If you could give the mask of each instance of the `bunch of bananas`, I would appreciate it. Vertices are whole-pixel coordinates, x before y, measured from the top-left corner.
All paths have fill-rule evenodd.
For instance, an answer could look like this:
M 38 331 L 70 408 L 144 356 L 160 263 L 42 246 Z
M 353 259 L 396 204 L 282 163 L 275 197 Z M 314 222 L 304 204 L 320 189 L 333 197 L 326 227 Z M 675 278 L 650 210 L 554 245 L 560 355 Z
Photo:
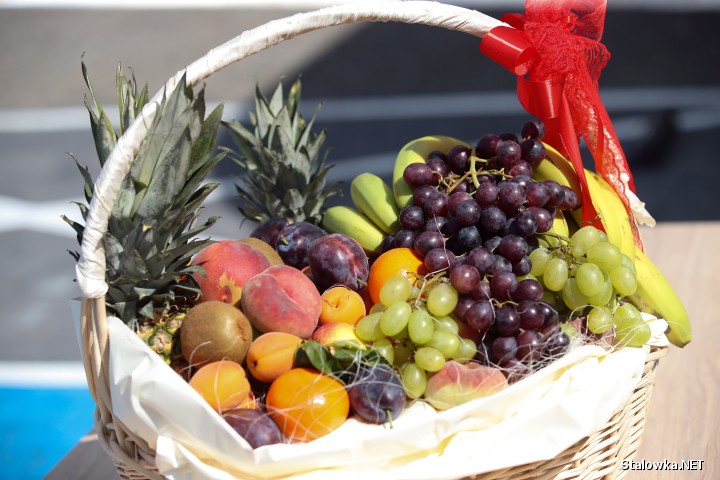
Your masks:
M 598 174 L 586 169 L 585 172 L 590 196 L 610 242 L 616 245 L 625 255 L 634 260 L 638 286 L 637 290 L 628 300 L 641 310 L 665 319 L 669 326 L 666 335 L 671 343 L 682 348 L 692 340 L 691 328 L 686 310 L 673 288 L 659 269 L 636 244 L 627 210 L 614 189 Z M 547 156 L 534 170 L 533 177 L 537 180 L 548 179 L 574 189 L 580 198 L 580 183 L 571 163 L 553 148 L 546 144 Z M 577 209 L 571 213 L 578 225 L 582 224 L 581 211 Z
M 378 253 L 381 244 L 385 236 L 399 231 L 401 228 L 398 222 L 399 210 L 394 197 L 393 190 L 380 176 L 366 172 L 359 175 L 353 179 L 350 186 L 351 196 L 354 206 L 334 206 L 327 209 L 323 217 L 322 224 L 327 231 L 345 234 L 355 239 L 370 256 Z
M 377 255 L 385 237 L 401 230 L 398 220 L 400 210 L 411 202 L 413 190 L 403 181 L 403 172 L 410 163 L 425 162 L 432 150 L 446 152 L 456 145 L 469 145 L 460 140 L 445 136 L 426 136 L 414 140 L 406 144 L 397 155 L 393 171 L 392 186 L 375 174 L 363 173 L 354 178 L 351 184 L 351 195 L 354 206 L 337 206 L 328 208 L 323 218 L 323 227 L 328 231 L 345 234 L 356 239 L 370 256 Z M 634 262 L 638 286 L 637 291 L 627 299 L 641 310 L 655 315 L 666 320 L 669 326 L 666 334 L 671 343 L 681 347 L 690 342 L 692 337 L 688 315 L 676 293 L 663 274 L 636 244 L 629 216 L 622 201 L 613 188 L 600 176 L 589 170 L 585 170 L 590 196 L 609 240 Z M 572 164 L 557 151 L 546 144 L 547 157 L 533 170 L 533 178 L 539 181 L 551 180 L 574 190 L 581 199 L 580 182 Z M 559 210 L 554 220 L 551 232 L 561 236 L 570 236 L 573 229 L 582 224 L 580 208 L 572 211 L 573 221 L 568 222 Z

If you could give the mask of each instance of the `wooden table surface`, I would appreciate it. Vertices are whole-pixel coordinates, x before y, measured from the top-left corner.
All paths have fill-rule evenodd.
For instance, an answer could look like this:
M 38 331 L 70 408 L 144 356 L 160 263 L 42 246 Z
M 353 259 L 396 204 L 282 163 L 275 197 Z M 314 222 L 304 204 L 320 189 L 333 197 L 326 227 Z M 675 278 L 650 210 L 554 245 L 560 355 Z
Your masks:
M 647 253 L 668 278 L 685 304 L 693 323 L 694 341 L 683 349 L 673 348 L 659 365 L 648 418 L 640 450 L 635 460 L 649 462 L 703 460 L 701 471 L 635 471 L 627 474 L 628 480 L 720 479 L 720 420 L 716 408 L 720 403 L 720 362 L 716 342 L 720 341 L 720 260 L 716 249 L 720 238 L 720 222 L 702 223 L 667 223 L 642 231 Z M 45 478 L 52 480 L 117 478 L 114 466 L 93 435 L 87 435 Z

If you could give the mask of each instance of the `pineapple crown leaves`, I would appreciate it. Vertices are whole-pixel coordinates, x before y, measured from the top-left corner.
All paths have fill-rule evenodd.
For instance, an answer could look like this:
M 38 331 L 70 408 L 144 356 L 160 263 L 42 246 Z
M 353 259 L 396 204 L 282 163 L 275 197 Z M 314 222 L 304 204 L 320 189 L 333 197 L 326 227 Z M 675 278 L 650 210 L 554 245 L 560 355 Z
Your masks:
M 307 122 L 300 112 L 301 82 L 299 77 L 291 87 L 286 100 L 281 82 L 269 100 L 256 86 L 255 110 L 249 114 L 251 128 L 247 128 L 236 120 L 225 123 L 239 150 L 225 149 L 243 171 L 236 186 L 241 202 L 240 209 L 246 217 L 260 221 L 275 217 L 289 217 L 296 221 L 303 220 L 318 223 L 321 218 L 325 201 L 331 196 L 341 194 L 340 181 L 326 186 L 327 175 L 331 167 L 325 165 L 327 153 L 321 156 L 320 152 L 326 139 L 326 132 L 314 133 L 315 115 Z
M 107 268 L 106 279 L 108 284 L 107 305 L 128 324 L 139 315 L 153 319 L 153 309 L 168 307 L 176 297 L 176 291 L 185 290 L 197 294 L 197 289 L 182 280 L 202 268 L 188 265 L 193 255 L 209 244 L 210 240 L 200 240 L 196 237 L 215 223 L 218 217 L 211 217 L 201 224 L 196 224 L 205 200 L 219 184 L 215 183 L 202 184 L 209 173 L 226 154 L 213 155 L 223 111 L 222 104 L 203 120 L 205 112 L 204 93 L 202 88 L 196 96 L 183 77 L 175 91 L 163 97 L 162 103 L 117 198 L 113 207 L 104 241 Z M 82 71 L 93 102 L 85 100 L 99 161 L 102 166 L 115 146 L 118 136 L 123 134 L 148 101 L 146 85 L 139 93 L 134 75 L 127 79 L 119 66 L 116 75 L 120 130 L 118 135 L 96 97 L 83 62 Z M 89 169 L 74 159 L 85 182 L 84 188 L 85 198 L 89 205 L 94 193 L 94 183 Z M 80 244 L 84 231 L 84 225 L 62 216 L 74 230 Z M 88 206 L 77 202 L 82 216 L 86 221 Z M 71 252 L 74 258 L 79 259 L 78 252 Z

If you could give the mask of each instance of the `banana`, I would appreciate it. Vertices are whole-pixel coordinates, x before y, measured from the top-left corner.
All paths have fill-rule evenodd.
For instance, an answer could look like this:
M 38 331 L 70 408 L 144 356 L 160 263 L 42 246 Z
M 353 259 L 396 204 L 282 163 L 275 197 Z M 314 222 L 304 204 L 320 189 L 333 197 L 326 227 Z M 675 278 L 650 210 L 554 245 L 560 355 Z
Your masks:
M 618 197 L 607 196 L 597 179 L 600 177 L 585 169 L 587 183 L 591 198 L 600 219 L 605 229 L 609 242 L 615 245 L 633 261 L 635 257 L 634 252 L 634 241 L 632 245 L 627 245 L 624 236 L 623 221 L 628 219 L 627 212 Z M 578 209 L 572 213 L 577 223 L 582 225 L 582 212 Z
M 577 178 L 569 173 L 565 173 L 548 158 L 541 161 L 539 165 L 533 168 L 533 178 L 538 181 L 548 180 L 552 180 L 561 185 L 572 188 L 570 180 L 574 178 L 577 183 Z M 566 217 L 561 210 L 557 210 L 550 233 L 553 233 L 567 237 L 571 235 L 570 227 L 576 225 L 572 216 Z M 550 235 L 547 235 L 543 238 L 551 245 L 558 245 L 558 239 Z M 579 194 L 579 183 L 576 192 Z M 576 227 L 572 233 L 577 230 Z
M 569 231 L 567 219 L 559 209 L 557 211 L 551 227 L 547 232 L 542 233 L 538 233 L 539 239 L 543 241 L 543 246 L 556 246 L 560 243 L 560 239 L 554 235 L 556 235 L 569 238 Z
M 568 237 L 572 237 L 579 229 L 580 227 L 572 216 L 571 214 L 570 216 L 568 216 L 564 217 L 568 228 Z M 561 213 L 563 212 L 558 212 Z
M 392 187 L 397 206 L 401 209 L 409 204 L 412 198 L 412 188 L 403 181 L 403 173 L 406 167 L 412 163 L 424 163 L 431 152 L 436 151 L 448 152 L 454 146 L 460 144 L 470 147 L 471 146 L 462 141 L 451 137 L 443 136 L 426 136 L 408 142 L 400 151 L 396 158 L 393 171 L 393 183 Z
M 334 206 L 327 209 L 323 215 L 322 224 L 323 228 L 330 233 L 340 233 L 348 236 L 356 240 L 362 247 L 368 255 L 373 255 L 377 253 L 382 242 L 386 235 L 366 216 L 356 209 L 345 206 Z
M 379 229 L 388 234 L 395 233 L 401 229 L 398 220 L 399 211 L 391 187 L 377 175 L 366 172 L 355 177 L 351 183 L 350 190 L 352 200 L 356 207 L 376 225 Z
M 565 237 L 569 237 L 569 229 L 567 220 L 562 211 L 558 210 L 555 217 L 553 221 L 553 225 L 550 230 L 551 232 Z
M 590 196 L 610 242 L 617 246 L 630 259 L 634 261 L 636 246 L 629 217 L 623 203 L 607 182 L 594 172 L 585 169 L 586 178 Z M 549 179 L 574 190 L 580 198 L 581 192 L 580 183 L 571 163 L 553 148 L 546 145 L 547 157 L 534 169 L 533 176 L 536 180 L 542 180 Z M 581 208 L 569 212 L 578 225 L 583 225 Z
M 644 311 L 664 319 L 668 324 L 668 329 L 665 333 L 671 343 L 679 347 L 685 347 L 692 339 L 691 327 L 686 309 L 677 294 L 664 275 L 639 247 L 635 252 L 635 263 L 638 287 L 636 292 L 628 298 L 635 306 Z
M 542 164 L 547 162 L 553 164 L 562 176 L 560 182 L 556 177 L 559 175 L 555 172 L 551 172 L 552 177 L 551 178 L 560 184 L 568 187 L 574 190 L 579 197 L 581 190 L 580 182 L 573 166 L 564 156 L 550 145 L 543 143 L 546 149 L 546 159 L 541 162 L 541 170 L 549 167 L 546 165 L 542 166 Z
M 537 166 L 533 168 L 533 178 L 539 181 L 546 180 L 552 180 L 563 186 L 568 187 L 579 193 L 580 191 L 579 181 L 575 178 L 575 182 L 571 183 L 572 177 L 568 177 L 563 171 L 547 158 L 540 162 Z
M 666 335 L 671 343 L 680 347 L 687 345 L 692 339 L 691 328 L 686 310 L 676 293 L 665 277 L 641 249 L 637 248 L 630 219 L 622 201 L 613 188 L 599 175 L 589 170 L 585 169 L 589 192 L 597 212 L 605 228 L 609 241 L 619 247 L 635 264 L 638 286 L 636 292 L 629 297 L 630 301 L 641 310 L 654 314 L 666 320 L 669 326 Z M 580 184 L 571 163 L 553 148 L 546 144 L 547 156 L 534 170 L 533 176 L 538 180 L 551 179 L 574 190 L 580 196 Z M 573 230 L 571 224 L 583 225 L 580 209 L 572 212 L 572 218 L 567 219 L 567 225 Z
M 552 226 L 549 232 L 558 235 L 568 238 L 570 235 L 569 230 L 568 223 L 565 216 L 561 210 L 557 210 Z M 560 241 L 555 237 L 551 236 L 547 236 L 546 239 L 551 245 L 557 245 Z
M 613 188 L 599 175 L 594 172 L 586 170 L 588 179 L 592 178 L 600 191 L 602 215 L 613 225 L 606 232 L 610 241 L 619 247 L 624 254 L 634 261 L 637 248 L 630 219 L 624 204 Z M 591 196 L 593 194 L 591 186 Z

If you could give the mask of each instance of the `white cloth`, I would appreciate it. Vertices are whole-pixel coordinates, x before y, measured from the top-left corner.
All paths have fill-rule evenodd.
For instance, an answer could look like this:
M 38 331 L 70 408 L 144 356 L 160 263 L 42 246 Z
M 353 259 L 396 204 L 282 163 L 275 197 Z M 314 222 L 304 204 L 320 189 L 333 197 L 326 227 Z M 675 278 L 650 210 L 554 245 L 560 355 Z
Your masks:
M 394 420 L 392 427 L 365 424 L 351 418 L 337 430 L 315 441 L 303 444 L 278 444 L 252 450 L 198 394 L 117 318 L 109 317 L 108 324 L 110 339 L 110 384 L 114 415 L 157 450 L 156 461 L 161 473 L 171 479 L 229 478 L 262 479 L 405 479 L 422 480 L 456 478 L 554 457 L 581 439 L 600 429 L 629 398 L 641 377 L 648 348 L 623 348 L 610 353 L 597 346 L 579 346 L 546 368 L 494 395 L 439 412 L 422 402 L 415 403 Z M 663 339 L 665 321 L 655 320 L 651 322 L 656 339 Z

